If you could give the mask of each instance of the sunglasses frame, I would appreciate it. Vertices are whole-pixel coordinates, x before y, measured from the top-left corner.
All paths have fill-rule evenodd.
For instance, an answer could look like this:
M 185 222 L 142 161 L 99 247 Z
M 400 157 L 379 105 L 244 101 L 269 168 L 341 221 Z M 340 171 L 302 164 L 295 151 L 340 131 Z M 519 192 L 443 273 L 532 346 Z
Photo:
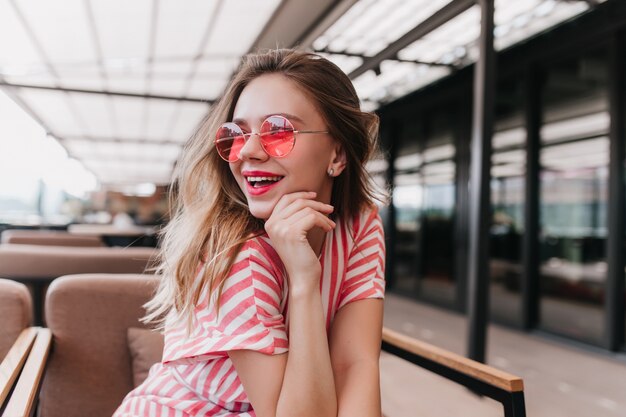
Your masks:
M 222 128 L 226 127 L 232 130 L 232 126 L 242 133 L 235 136 L 231 136 L 217 139 L 217 132 L 214 141 L 214 145 L 219 156 L 226 162 L 233 163 L 241 160 L 240 155 L 236 155 L 236 159 L 232 160 L 224 157 L 220 151 L 217 145 L 220 142 L 228 140 L 234 140 L 239 137 L 244 137 L 244 147 L 250 137 L 254 135 L 259 135 L 261 145 L 265 153 L 272 158 L 282 158 L 288 156 L 295 146 L 297 136 L 295 135 L 301 133 L 305 134 L 326 133 L 330 133 L 325 130 L 295 130 L 292 122 L 287 117 L 280 115 L 269 115 L 261 124 L 262 128 L 271 118 L 278 118 L 286 121 L 290 129 L 285 129 L 285 131 L 291 132 L 293 137 L 292 141 L 292 145 L 288 152 L 282 155 L 272 155 L 266 148 L 263 138 L 275 132 L 255 132 L 245 133 L 239 125 L 233 122 L 228 122 L 221 124 L 217 131 L 218 133 Z

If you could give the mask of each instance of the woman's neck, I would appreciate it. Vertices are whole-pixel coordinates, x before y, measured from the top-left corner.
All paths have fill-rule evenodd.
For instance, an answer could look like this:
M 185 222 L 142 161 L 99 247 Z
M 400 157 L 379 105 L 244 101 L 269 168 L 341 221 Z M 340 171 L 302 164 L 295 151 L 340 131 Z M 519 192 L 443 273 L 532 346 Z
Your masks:
M 307 235 L 307 239 L 313 250 L 318 257 L 321 256 L 321 252 L 325 238 L 326 234 L 321 228 L 316 227 L 309 231 Z

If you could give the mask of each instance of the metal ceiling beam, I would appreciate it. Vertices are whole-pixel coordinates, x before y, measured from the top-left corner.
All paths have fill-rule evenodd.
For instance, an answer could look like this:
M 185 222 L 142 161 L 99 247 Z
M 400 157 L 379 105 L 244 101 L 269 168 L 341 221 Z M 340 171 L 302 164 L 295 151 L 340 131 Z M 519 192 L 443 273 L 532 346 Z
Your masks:
M 374 56 L 366 60 L 361 66 L 350 73 L 349 77 L 353 79 L 361 75 L 369 70 L 374 70 L 379 66 L 381 62 L 387 59 L 394 59 L 400 51 L 452 19 L 470 8 L 476 4 L 476 0 L 453 0 L 414 28 Z
M 399 62 L 417 64 L 431 66 L 435 66 L 451 68 L 455 68 L 455 66 L 451 64 L 447 64 L 435 62 L 427 62 L 416 60 L 402 59 L 397 56 L 395 56 L 387 59 Z M 340 52 L 336 52 L 332 51 L 327 48 L 322 49 L 314 49 L 314 52 L 318 53 L 322 53 L 334 55 L 340 55 L 350 57 L 357 57 L 366 60 L 370 57 L 361 54 L 351 53 L 344 51 Z
M 151 99 L 170 100 L 186 102 L 193 102 L 202 103 L 210 105 L 214 104 L 214 100 L 184 97 L 157 95 L 131 93 L 125 92 L 78 89 L 58 87 L 8 83 L 0 80 L 0 87 L 8 87 L 17 88 L 34 89 L 72 93 L 91 94 L 137 98 L 146 99 Z
M 349 2 L 348 8 L 357 0 L 318 0 L 314 1 L 302 0 L 294 0 L 292 1 L 282 1 L 273 15 L 264 27 L 248 52 L 254 52 L 258 49 L 292 48 L 302 44 L 302 40 L 319 26 L 321 21 L 334 10 Z M 341 14 L 345 12 L 346 8 Z
M 146 139 L 124 138 L 93 136 L 60 136 L 52 135 L 60 141 L 70 140 L 71 141 L 83 141 L 99 143 L 108 143 L 131 144 L 167 145 L 177 145 L 175 146 L 183 147 L 185 143 L 169 140 L 156 140 Z
M 297 48 L 304 49 L 310 47 L 316 39 L 320 36 L 348 11 L 358 0 L 338 0 L 328 7 L 325 11 L 300 37 L 296 43 Z

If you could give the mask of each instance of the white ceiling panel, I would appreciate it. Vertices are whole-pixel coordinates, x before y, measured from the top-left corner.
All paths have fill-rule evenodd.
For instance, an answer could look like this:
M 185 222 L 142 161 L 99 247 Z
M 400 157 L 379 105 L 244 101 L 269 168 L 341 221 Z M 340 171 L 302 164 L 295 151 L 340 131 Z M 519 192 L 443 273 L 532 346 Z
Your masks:
M 29 26 L 48 59 L 56 65 L 61 65 L 65 66 L 80 63 L 91 63 L 96 62 L 96 55 L 85 8 L 84 0 L 64 0 L 61 8 L 57 1 L 45 1 L 27 0 L 14 2 L 26 19 Z M 52 32 L 55 36 L 49 36 Z
M 141 94 L 145 94 L 147 87 L 147 67 L 145 63 L 138 60 L 118 60 L 114 61 L 110 61 L 106 64 L 108 85 L 111 91 L 126 93 Z
M 79 116 L 83 122 L 86 129 L 86 134 L 91 136 L 113 138 L 117 135 L 114 117 L 112 113 L 112 106 L 109 96 L 98 94 L 69 93 L 68 96 L 72 101 Z
M 41 58 L 24 28 L 10 3 L 4 0 L 0 2 L 0 77 L 3 74 L 12 74 L 17 75 L 28 74 L 32 72 L 41 72 L 42 68 Z
M 496 5 L 496 13 L 495 18 L 497 26 L 495 33 L 494 45 L 498 51 L 518 42 L 528 38 L 572 17 L 589 10 L 589 5 L 583 1 L 573 2 L 565 2 L 553 0 L 535 0 L 521 1 L 515 8 L 517 13 L 508 13 L 506 17 L 499 17 L 497 4 L 502 4 L 501 13 L 505 13 L 512 6 L 505 0 L 500 0 Z
M 145 139 L 158 141 L 171 140 L 169 136 L 170 125 L 175 122 L 175 118 L 177 115 L 177 107 L 180 103 L 170 100 L 162 100 L 154 99 L 147 101 L 147 122 L 145 128 Z
M 171 170 L 165 171 L 146 171 L 124 172 L 104 170 L 104 171 L 92 171 L 100 183 L 105 184 L 128 184 L 149 183 L 153 183 L 157 185 L 167 185 L 171 180 L 172 175 Z
M 86 139 L 66 139 L 62 141 L 62 145 L 66 148 L 69 154 L 74 158 L 84 163 L 84 157 L 89 156 L 100 155 L 103 148 L 104 143 Z
M 59 85 L 64 88 L 88 90 L 96 90 L 100 91 L 105 89 L 105 83 L 101 75 L 101 70 L 97 63 L 90 64 L 58 65 L 55 67 L 59 82 Z
M 198 76 L 207 77 L 228 77 L 235 71 L 241 60 L 241 57 L 237 55 L 227 55 L 225 56 L 218 55 L 210 57 L 206 55 L 202 60 L 198 61 L 196 71 Z
M 187 82 L 187 78 L 192 68 L 193 64 L 192 60 L 173 60 L 175 61 L 154 62 L 149 70 L 151 75 L 149 83 L 148 93 L 155 95 L 182 96 Z
M 178 141 L 182 143 L 186 142 L 191 136 L 194 131 L 201 121 L 207 114 L 210 108 L 207 104 L 190 102 L 180 103 L 180 110 L 175 121 L 170 134 L 170 140 Z
M 205 57 L 203 60 L 198 62 L 195 72 L 187 91 L 187 96 L 195 98 L 200 98 L 210 100 L 215 100 L 221 95 L 227 84 L 240 62 L 241 58 L 238 56 L 216 56 L 212 58 Z
M 42 120 L 50 131 L 58 137 L 73 136 L 83 135 L 83 129 L 70 106 L 66 93 L 55 91 L 27 89 L 21 89 L 19 95 L 24 101 Z
M 153 0 L 135 0 L 131 1 L 119 0 L 107 0 L 105 1 L 90 1 L 93 12 L 98 40 L 101 47 L 104 61 L 124 61 L 128 60 L 146 62 L 149 56 L 149 47 Z
M 134 139 L 144 139 L 144 131 L 146 109 L 147 105 L 146 100 L 139 98 L 113 96 L 111 99 L 113 104 L 114 116 L 120 133 L 119 134 L 121 138 Z
M 128 143 L 120 145 L 120 153 L 125 157 L 129 157 L 133 159 L 140 160 L 166 161 L 171 164 L 179 157 L 181 150 L 181 146 L 172 144 L 139 143 Z
M 221 3 L 219 14 L 215 22 L 215 26 L 212 30 L 204 51 L 208 55 L 219 53 L 220 54 L 244 54 L 249 50 L 261 31 L 268 21 L 280 3 L 280 0 L 267 0 L 263 1 L 253 0 L 228 0 Z
M 364 100 L 371 96 L 377 87 L 376 84 L 376 80 L 377 76 L 373 70 L 369 70 L 364 73 L 355 79 L 352 80 L 354 86 L 361 100 Z
M 171 181 L 171 173 L 151 173 L 153 174 L 131 175 L 117 175 L 113 174 L 109 176 L 102 176 L 98 178 L 100 183 L 106 185 L 118 185 L 123 184 L 133 185 L 141 183 L 152 183 L 156 185 L 168 185 Z
M 230 78 L 201 78 L 195 77 L 188 90 L 187 96 L 194 98 L 199 98 L 211 100 L 215 100 L 221 95 L 227 84 Z
M 102 142 L 98 143 L 88 140 L 65 140 L 63 143 L 71 152 L 82 160 L 96 160 L 100 159 L 108 161 L 117 159 L 127 161 L 147 161 L 173 163 L 179 156 L 182 146 L 171 144 L 140 143 L 126 142 Z
M 317 49 L 327 48 L 331 51 L 340 52 L 344 51 L 369 56 L 374 55 L 405 34 L 436 11 L 447 4 L 451 0 L 416 0 L 412 1 L 396 0 L 362 0 L 357 3 L 323 34 L 320 38 L 315 41 L 313 46 Z
M 97 173 L 109 172 L 130 173 L 128 174 L 137 173 L 162 172 L 168 172 L 172 170 L 172 163 L 168 161 L 136 161 L 131 164 L 127 161 L 113 160 L 89 159 L 83 159 L 84 164 Z
M 506 0 L 497 0 L 495 4 L 494 19 L 496 25 L 502 25 L 510 22 L 515 18 L 532 10 L 539 4 L 543 2 L 542 0 L 518 0 L 514 1 Z
M 97 153 L 97 150 L 94 142 L 90 140 L 86 139 L 66 139 L 62 141 L 62 145 L 66 148 L 71 155 L 77 159 L 82 160 L 83 157 L 87 155 L 93 155 Z
M 0 78 L 4 77 L 4 81 L 12 84 L 27 85 L 43 86 L 48 87 L 57 87 L 57 79 L 51 75 L 49 71 L 43 68 L 26 73 L 16 73 L 16 75 L 6 75 L 0 74 Z M 1 67 L 0 71 L 2 71 Z
M 192 58 L 199 54 L 204 46 L 201 42 L 214 13 L 219 1 L 193 0 L 187 0 L 183 2 L 175 0 L 166 0 L 158 2 L 158 20 L 154 56 L 156 60 L 164 58 L 181 57 Z
M 348 74 L 363 64 L 363 59 L 359 57 L 342 55 L 340 54 L 319 54 L 322 55 L 337 65 L 344 73 Z

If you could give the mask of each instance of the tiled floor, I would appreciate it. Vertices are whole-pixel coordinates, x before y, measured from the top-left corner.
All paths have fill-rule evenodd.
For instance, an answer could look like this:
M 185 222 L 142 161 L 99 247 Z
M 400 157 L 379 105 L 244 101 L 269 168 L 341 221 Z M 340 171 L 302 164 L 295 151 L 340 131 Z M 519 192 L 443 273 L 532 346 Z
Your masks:
M 525 384 L 526 408 L 528 417 L 626 417 L 626 361 L 580 349 L 574 346 L 491 324 L 489 328 L 487 360 L 489 364 L 522 377 Z M 387 417 L 438 416 L 444 417 L 471 416 L 491 417 L 503 415 L 500 404 L 488 399 L 478 397 L 462 387 L 402 360 L 383 352 L 381 359 L 381 384 L 383 411 Z M 388 293 L 385 302 L 385 326 L 457 353 L 463 354 L 465 350 L 466 334 L 466 318 L 457 314 L 426 305 Z

